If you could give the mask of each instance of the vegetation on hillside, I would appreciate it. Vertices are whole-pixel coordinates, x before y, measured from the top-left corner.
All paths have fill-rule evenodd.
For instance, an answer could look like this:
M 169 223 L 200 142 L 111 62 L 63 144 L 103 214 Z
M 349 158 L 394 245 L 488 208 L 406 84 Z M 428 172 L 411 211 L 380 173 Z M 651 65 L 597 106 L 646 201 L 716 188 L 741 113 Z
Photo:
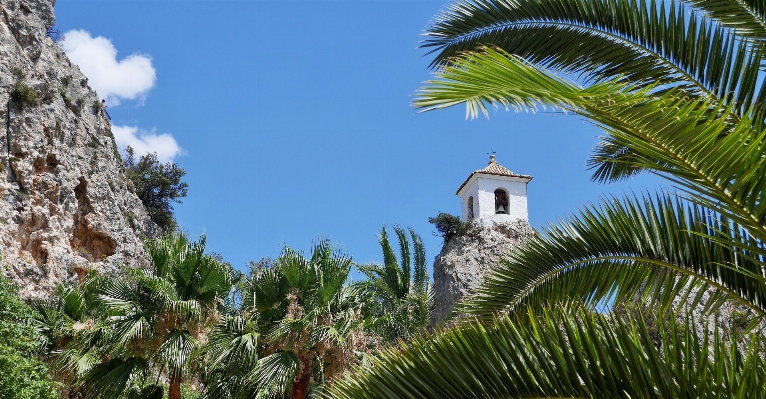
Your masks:
M 252 263 L 248 275 L 236 271 L 217 254 L 205 254 L 205 237 L 194 243 L 178 232 L 145 242 L 152 263 L 137 269 L 125 269 L 119 276 L 101 276 L 92 272 L 76 285 L 60 285 L 51 299 L 33 301 L 33 323 L 39 335 L 38 346 L 46 353 L 57 380 L 63 382 L 65 396 L 86 398 L 246 398 L 318 397 L 326 383 L 351 367 L 363 363 L 385 343 L 411 339 L 427 329 L 430 301 L 424 249 L 420 237 L 412 230 L 408 231 L 415 251 L 411 255 L 405 230 L 395 227 L 402 253 L 400 267 L 383 230 L 380 242 L 386 256 L 387 269 L 381 265 L 359 266 L 371 274 L 370 281 L 351 282 L 348 275 L 356 264 L 324 238 L 315 243 L 308 256 L 286 247 L 280 257 Z M 393 275 L 397 281 L 383 281 Z
M 57 385 L 53 380 L 46 365 L 40 360 L 42 338 L 37 329 L 33 327 L 32 311 L 28 304 L 21 300 L 17 289 L 9 279 L 0 274 L 0 371 L 0 399 L 50 399 L 57 398 Z

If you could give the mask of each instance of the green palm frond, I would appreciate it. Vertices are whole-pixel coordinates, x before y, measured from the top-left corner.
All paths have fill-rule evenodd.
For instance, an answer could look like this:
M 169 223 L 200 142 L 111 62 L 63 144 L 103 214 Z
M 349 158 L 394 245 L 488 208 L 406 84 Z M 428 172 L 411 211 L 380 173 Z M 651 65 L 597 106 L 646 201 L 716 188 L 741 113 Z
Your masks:
M 282 318 L 286 311 L 286 299 L 290 289 L 290 285 L 287 279 L 280 270 L 270 269 L 266 269 L 257 275 L 254 279 L 249 282 L 247 296 L 245 299 L 245 306 L 253 309 L 259 314 L 261 319 L 267 323 Z
M 421 238 L 411 227 L 408 230 L 413 243 L 414 253 L 414 258 L 413 287 L 415 292 L 425 292 L 428 288 L 428 278 L 427 263 L 425 247 Z
M 258 351 L 259 347 L 260 334 L 254 322 L 242 316 L 236 316 L 227 318 L 221 321 L 218 326 L 211 334 L 209 343 L 205 347 L 206 356 L 209 358 L 208 365 L 213 370 L 218 369 L 232 365 L 246 369 L 252 369 L 259 357 Z
M 198 241 L 188 244 L 180 255 L 180 261 L 173 266 L 171 270 L 172 281 L 176 284 L 176 289 L 185 299 L 193 298 L 197 293 L 195 289 L 197 288 L 195 283 L 197 282 L 200 265 L 204 256 L 204 252 L 206 244 L 206 237 L 203 235 Z
M 246 377 L 250 371 L 256 367 L 259 356 L 259 342 L 261 337 L 256 322 L 248 318 L 240 316 L 234 316 L 222 320 L 210 335 L 209 340 L 203 349 L 200 358 L 205 366 L 203 370 L 202 377 L 206 387 L 207 397 L 214 398 L 251 398 L 256 387 L 250 386 Z
M 747 348 L 740 348 L 736 341 L 714 333 L 712 339 L 696 331 L 690 324 L 668 320 L 661 325 L 654 340 L 642 320 L 622 320 L 585 312 L 562 316 L 561 311 L 522 316 L 523 322 L 507 317 L 496 319 L 487 324 L 473 322 L 432 337 L 417 340 L 401 349 L 391 348 L 384 351 L 369 367 L 359 368 L 332 382 L 324 394 L 325 398 L 440 398 L 500 398 L 523 397 L 592 398 L 672 398 L 683 397 L 706 398 L 746 398 L 765 388 L 763 349 L 765 345 L 756 336 Z
M 198 347 L 198 341 L 187 331 L 175 330 L 170 332 L 158 349 L 154 355 L 156 364 L 166 365 L 172 373 L 181 373 L 187 361 L 191 356 L 193 351 Z
M 742 110 L 752 106 L 762 106 L 763 99 L 757 77 L 762 55 L 760 46 L 754 47 L 737 37 L 735 33 L 719 26 L 699 13 L 689 13 L 688 8 L 675 1 L 559 0 L 529 0 L 514 2 L 502 0 L 465 0 L 456 2 L 436 18 L 426 32 L 423 47 L 437 53 L 432 65 L 448 65 L 465 51 L 475 51 L 486 45 L 495 46 L 544 67 L 566 74 L 581 75 L 587 83 L 619 79 L 641 86 L 655 83 L 677 85 L 687 90 L 739 104 Z
M 169 275 L 173 267 L 181 261 L 181 257 L 189 244 L 188 239 L 185 234 L 172 234 L 165 237 L 146 241 L 145 246 L 151 258 L 154 269 L 154 274 L 163 278 Z
M 232 273 L 228 266 L 220 262 L 211 256 L 206 255 L 201 260 L 198 270 L 198 280 L 195 284 L 196 293 L 193 296 L 203 302 L 208 303 L 217 297 L 222 297 L 228 294 L 234 282 L 232 278 Z
M 324 308 L 326 309 L 338 296 L 342 292 L 343 288 L 347 281 L 353 263 L 350 257 L 336 253 L 332 258 L 323 261 L 322 265 L 314 264 L 316 276 L 314 280 L 314 291 L 316 295 L 317 302 L 313 306 Z
M 631 165 L 652 171 L 666 178 L 690 194 L 691 199 L 730 218 L 760 239 L 766 238 L 766 159 L 762 156 L 766 150 L 766 131 L 750 114 L 735 124 L 731 124 L 731 110 L 706 102 L 688 102 L 682 98 L 675 99 L 669 95 L 641 104 L 612 104 L 603 106 L 600 110 L 589 109 L 585 114 L 610 134 L 603 140 L 612 145 L 626 146 L 640 155 L 631 160 Z M 601 163 L 602 159 L 594 158 L 593 163 Z
M 404 229 L 400 226 L 394 224 L 393 229 L 398 239 L 399 243 L 401 265 L 399 269 L 401 270 L 400 277 L 401 275 L 400 286 L 405 295 L 410 291 L 411 273 L 412 266 L 411 263 L 411 256 L 409 243 Z
M 82 387 L 87 399 L 109 399 L 118 398 L 127 391 L 134 380 L 142 378 L 148 371 L 148 364 L 146 360 L 141 358 L 129 358 L 124 360 L 120 359 L 114 359 L 105 363 L 100 364 L 92 368 L 85 377 Z
M 535 110 L 541 105 L 547 105 L 567 111 L 579 111 L 583 109 L 583 103 L 607 103 L 619 98 L 626 102 L 638 102 L 644 100 L 654 87 L 636 90 L 631 86 L 614 81 L 603 83 L 598 83 L 585 87 L 557 76 L 550 71 L 538 67 L 499 49 L 485 48 L 482 52 L 470 53 L 463 59 L 437 73 L 437 80 L 430 80 L 418 91 L 413 105 L 423 112 L 447 108 L 461 104 L 466 104 L 466 117 L 474 119 L 481 114 L 488 118 L 488 106 L 517 110 Z
M 63 373 L 69 373 L 76 378 L 80 378 L 84 376 L 96 365 L 102 362 L 103 357 L 105 353 L 98 345 L 101 341 L 102 332 L 92 334 L 80 334 L 73 339 L 63 350 L 56 354 L 53 360 L 53 367 Z
M 313 274 L 308 260 L 306 260 L 300 252 L 293 250 L 289 248 L 285 248 L 277 261 L 280 272 L 291 286 L 293 288 L 300 292 L 306 292 L 310 283 Z
M 741 119 L 736 118 L 731 108 L 716 104 L 714 100 L 689 99 L 681 92 L 671 90 L 660 95 L 652 95 L 651 88 L 631 91 L 629 86 L 614 82 L 595 84 L 584 88 L 500 51 L 486 49 L 484 53 L 475 53 L 439 74 L 442 80 L 432 81 L 420 92 L 415 105 L 426 110 L 443 108 L 462 103 L 466 103 L 468 115 L 475 117 L 480 112 L 487 113 L 487 104 L 504 107 L 533 109 L 540 103 L 562 108 L 589 118 L 611 135 L 605 141 L 613 148 L 624 147 L 634 152 L 631 159 L 616 160 L 597 152 L 592 164 L 623 162 L 631 166 L 650 170 L 664 176 L 691 193 L 693 199 L 732 219 L 758 237 L 766 237 L 764 222 L 766 214 L 766 162 L 761 155 L 766 149 L 766 132 L 757 120 L 759 113 L 752 109 Z
M 257 386 L 260 393 L 258 397 L 272 397 L 276 398 L 284 396 L 292 386 L 292 383 L 301 366 L 298 357 L 292 351 L 280 351 L 259 359 L 256 366 L 248 376 L 248 380 L 252 385 Z
M 760 0 L 688 0 L 689 4 L 704 13 L 709 17 L 716 20 L 722 25 L 735 30 L 740 35 L 762 41 L 766 40 L 766 4 Z
M 759 316 L 766 315 L 766 278 L 762 277 L 762 263 L 757 261 L 758 255 L 736 247 L 729 241 L 736 227 L 731 221 L 711 213 L 707 210 L 667 194 L 658 194 L 656 200 L 649 197 L 604 200 L 599 207 L 589 207 L 558 225 L 551 225 L 527 240 L 491 271 L 476 291 L 476 295 L 463 304 L 461 310 L 478 316 L 487 317 L 500 310 L 525 311 L 529 309 L 539 309 L 549 303 L 562 302 L 582 303 L 591 308 L 609 300 L 620 302 L 640 294 L 667 311 L 679 296 L 689 295 L 692 289 L 701 292 L 716 292 L 720 295 L 710 295 L 703 304 L 711 310 L 717 309 L 721 295 L 750 308 Z
M 379 277 L 382 281 L 381 282 L 387 289 L 393 293 L 394 298 L 399 298 L 406 294 L 408 287 L 404 285 L 403 281 L 404 277 L 393 249 L 388 239 L 388 235 L 385 226 L 383 226 L 379 237 L 379 243 L 383 251 L 384 271 Z

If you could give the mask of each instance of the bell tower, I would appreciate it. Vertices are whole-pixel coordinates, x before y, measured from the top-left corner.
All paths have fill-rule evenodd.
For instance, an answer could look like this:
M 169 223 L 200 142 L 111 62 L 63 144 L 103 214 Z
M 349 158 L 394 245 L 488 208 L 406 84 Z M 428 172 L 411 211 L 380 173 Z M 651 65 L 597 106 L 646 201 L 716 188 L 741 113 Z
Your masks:
M 474 171 L 464 182 L 455 194 L 461 198 L 463 221 L 473 219 L 481 225 L 485 225 L 497 223 L 507 223 L 516 220 L 528 220 L 527 193 L 527 184 L 532 180 L 532 176 L 514 173 L 496 162 L 496 156 L 492 154 L 488 165 L 483 169 Z

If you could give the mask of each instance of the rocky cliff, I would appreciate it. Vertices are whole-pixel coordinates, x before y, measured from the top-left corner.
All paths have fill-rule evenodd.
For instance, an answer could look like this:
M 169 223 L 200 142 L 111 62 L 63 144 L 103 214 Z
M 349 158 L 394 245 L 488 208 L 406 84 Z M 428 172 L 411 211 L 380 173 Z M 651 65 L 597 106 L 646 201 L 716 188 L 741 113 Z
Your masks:
M 445 242 L 440 253 L 435 259 L 433 267 L 433 274 L 434 308 L 432 314 L 432 324 L 449 317 L 458 301 L 469 294 L 479 285 L 489 269 L 505 256 L 526 236 L 535 233 L 526 220 L 519 220 L 509 224 L 498 224 L 483 226 L 477 225 L 473 227 L 469 233 L 463 236 L 455 236 Z
M 46 33 L 55 21 L 53 10 L 54 0 L 0 0 L 0 135 L 0 195 L 0 250 L 9 275 L 20 285 L 24 296 L 38 296 L 50 291 L 58 282 L 75 279 L 91 268 L 101 273 L 115 272 L 121 265 L 135 266 L 147 258 L 140 236 L 156 234 L 156 229 L 136 195 L 130 191 L 108 122 L 103 118 L 98 95 L 89 87 L 88 80 Z

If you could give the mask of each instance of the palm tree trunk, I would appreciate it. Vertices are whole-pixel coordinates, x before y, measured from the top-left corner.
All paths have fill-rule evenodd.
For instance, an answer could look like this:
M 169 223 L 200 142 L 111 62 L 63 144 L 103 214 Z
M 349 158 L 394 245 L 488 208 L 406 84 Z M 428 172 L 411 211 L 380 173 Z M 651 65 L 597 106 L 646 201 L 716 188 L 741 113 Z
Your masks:
M 300 367 L 300 376 L 297 381 L 294 382 L 293 387 L 293 399 L 303 399 L 307 398 L 310 385 L 311 373 L 311 367 L 310 366 L 306 367 Z
M 181 383 L 181 377 L 180 373 L 176 374 L 177 373 L 172 373 L 170 378 L 169 385 L 168 399 L 181 399 L 181 393 L 180 389 Z

